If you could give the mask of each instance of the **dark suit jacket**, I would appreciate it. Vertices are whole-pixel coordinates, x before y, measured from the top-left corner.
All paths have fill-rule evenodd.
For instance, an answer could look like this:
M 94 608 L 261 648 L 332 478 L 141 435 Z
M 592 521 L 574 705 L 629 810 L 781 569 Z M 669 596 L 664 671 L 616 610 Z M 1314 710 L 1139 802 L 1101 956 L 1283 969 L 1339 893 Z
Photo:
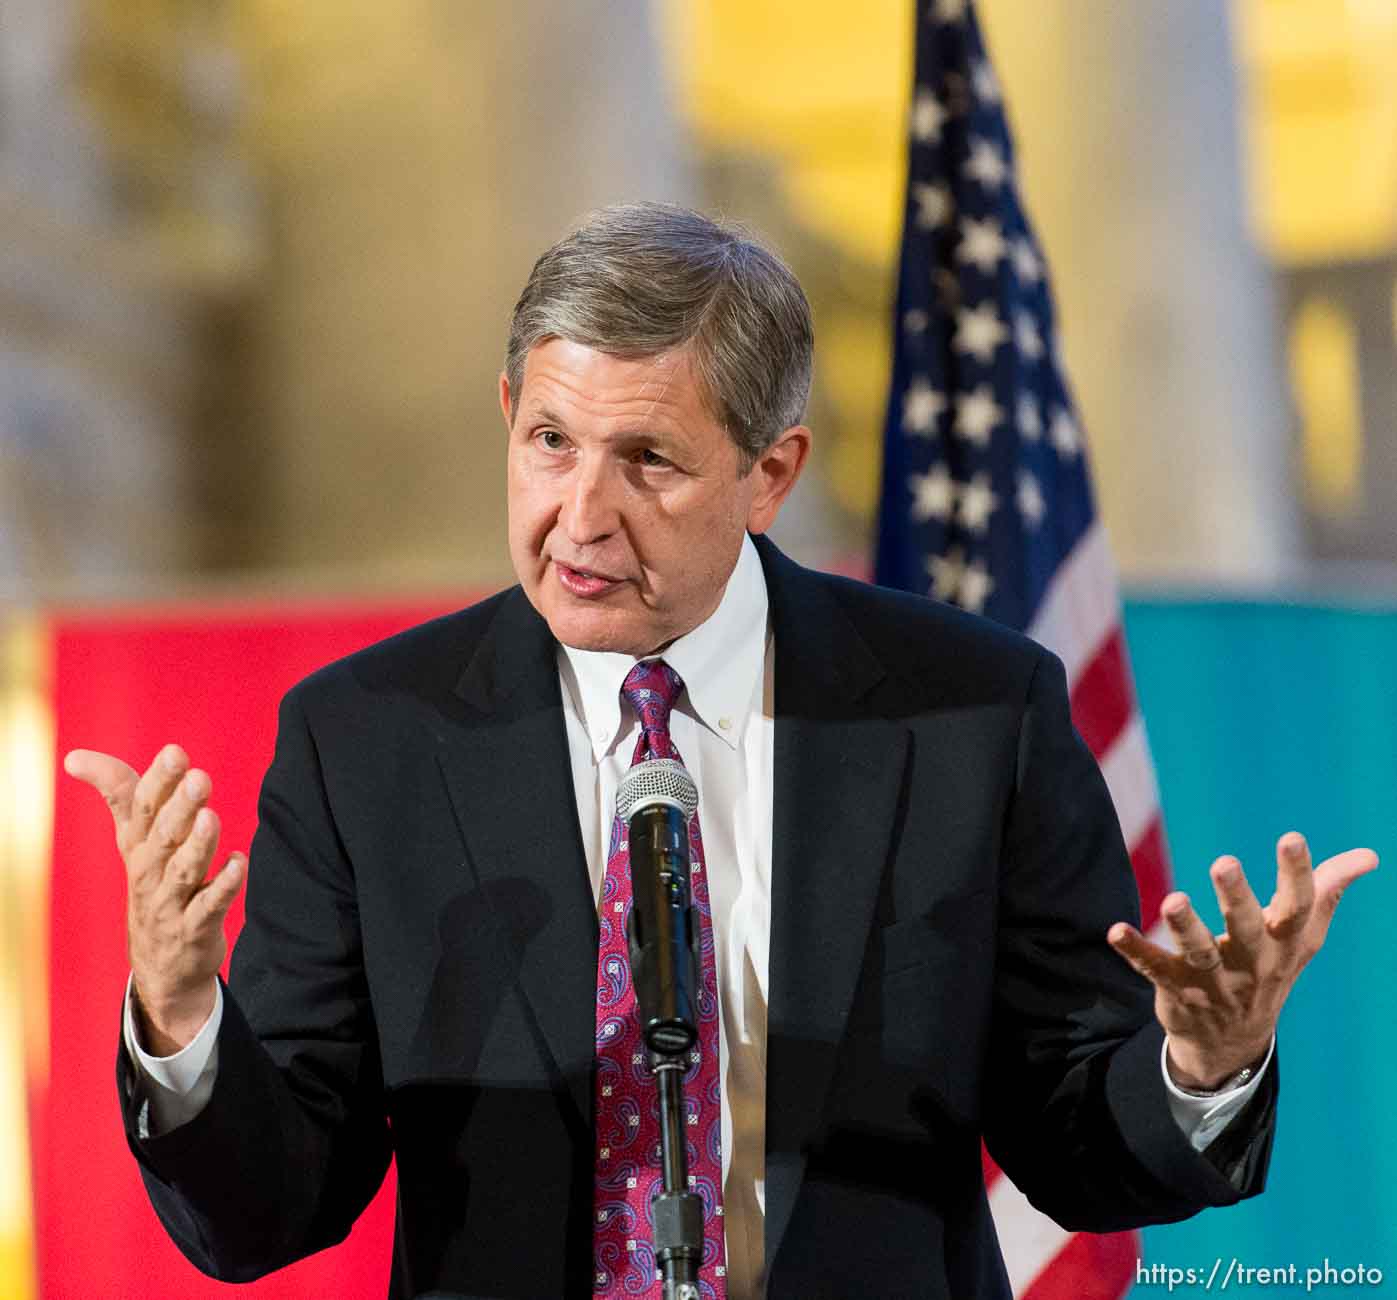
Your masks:
M 980 1139 L 1033 1202 L 1066 1226 L 1101 1231 L 1175 1218 L 1261 1190 L 1273 1121 L 1276 1075 L 1202 1158 L 1169 1117 L 1148 988 L 1103 943 L 1108 924 L 1138 912 L 1128 861 L 1101 776 L 1070 724 L 1062 666 L 1030 641 L 931 601 L 808 572 L 760 541 L 775 638 L 776 717 L 765 1228 L 770 1297 L 994 1297 L 1009 1294 L 981 1182 Z M 176 1243 L 204 1271 L 244 1280 L 343 1239 L 396 1153 L 400 1192 L 392 1296 L 432 1292 L 495 1297 L 589 1296 L 596 921 L 572 791 L 553 639 L 518 588 L 330 665 L 288 693 L 259 807 L 244 929 L 233 959 L 213 1099 L 191 1123 L 150 1141 L 135 1137 L 142 1092 L 123 1056 L 120 1073 L 128 1131 L 155 1205 Z

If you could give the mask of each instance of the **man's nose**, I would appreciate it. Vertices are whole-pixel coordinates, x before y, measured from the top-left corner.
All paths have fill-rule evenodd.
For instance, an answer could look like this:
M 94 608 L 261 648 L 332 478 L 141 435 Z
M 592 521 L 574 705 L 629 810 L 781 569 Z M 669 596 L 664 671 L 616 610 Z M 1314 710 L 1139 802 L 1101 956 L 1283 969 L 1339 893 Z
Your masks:
M 615 467 L 599 460 L 577 465 L 562 510 L 564 527 L 570 540 L 578 546 L 601 540 L 619 527 L 619 495 L 621 487 Z

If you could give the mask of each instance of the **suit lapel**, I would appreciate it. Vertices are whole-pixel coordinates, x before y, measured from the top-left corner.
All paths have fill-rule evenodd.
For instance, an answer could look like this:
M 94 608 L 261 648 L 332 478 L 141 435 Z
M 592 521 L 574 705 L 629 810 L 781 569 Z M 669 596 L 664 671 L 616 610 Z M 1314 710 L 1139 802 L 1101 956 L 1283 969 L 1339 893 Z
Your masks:
M 519 982 L 537 1026 L 584 1121 L 590 1125 L 598 928 L 577 814 L 556 663 L 556 645 L 544 622 L 517 588 L 503 600 L 499 614 L 458 683 L 456 693 L 476 715 L 442 747 L 441 764 L 463 839 L 484 897 L 491 902 L 499 929 L 519 954 Z
M 762 538 L 756 539 L 766 572 L 775 647 L 774 813 L 767 1058 L 766 1260 L 773 1262 L 804 1176 L 806 1146 L 819 1121 L 862 962 L 895 820 L 908 749 L 908 729 L 873 710 L 867 697 L 886 674 L 820 577 L 798 568 Z

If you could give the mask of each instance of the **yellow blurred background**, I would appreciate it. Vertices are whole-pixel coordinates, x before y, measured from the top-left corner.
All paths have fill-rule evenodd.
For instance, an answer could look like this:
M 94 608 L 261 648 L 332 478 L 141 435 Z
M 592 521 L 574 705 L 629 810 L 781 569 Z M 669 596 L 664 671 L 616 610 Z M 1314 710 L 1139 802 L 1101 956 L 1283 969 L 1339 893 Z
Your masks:
M 43 1070 L 43 901 L 52 723 L 43 715 L 44 642 L 33 612 L 47 604 L 188 593 L 446 590 L 509 580 L 503 541 L 503 447 L 493 395 L 509 308 L 534 256 L 589 207 L 628 198 L 674 198 L 747 221 L 787 255 L 810 292 L 817 319 L 816 465 L 779 537 L 808 562 L 850 565 L 865 552 L 876 498 L 913 47 L 908 0 L 574 0 L 447 5 L 418 0 L 11 0 L 0 65 L 0 585 L 12 612 L 0 636 L 0 1294 L 34 1295 L 21 1059 Z M 1397 366 L 1397 0 L 1241 0 L 1229 7 L 1107 0 L 984 0 L 979 9 L 1017 136 L 1022 184 L 1055 278 L 1063 351 L 1091 439 L 1103 515 L 1127 581 L 1256 586 L 1329 580 L 1389 590 L 1397 546 Z

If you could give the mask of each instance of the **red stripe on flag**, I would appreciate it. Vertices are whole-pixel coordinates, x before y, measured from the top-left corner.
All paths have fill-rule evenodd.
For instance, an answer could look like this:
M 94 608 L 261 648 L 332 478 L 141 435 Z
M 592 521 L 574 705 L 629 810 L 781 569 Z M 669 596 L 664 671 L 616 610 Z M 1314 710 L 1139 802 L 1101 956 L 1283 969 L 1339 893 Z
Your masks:
M 1136 1266 L 1141 1256 L 1140 1240 L 1135 1232 L 1110 1234 L 1076 1233 L 1021 1295 L 1019 1300 L 1119 1300 L 1135 1284 Z
M 1174 888 L 1161 817 L 1157 814 L 1144 834 L 1131 849 L 1131 861 L 1141 899 L 1142 928 L 1147 931 L 1158 921 L 1160 902 Z
M 1135 709 L 1134 694 L 1122 630 L 1118 623 L 1077 678 L 1071 689 L 1071 713 L 1074 724 L 1099 762 L 1131 719 Z

